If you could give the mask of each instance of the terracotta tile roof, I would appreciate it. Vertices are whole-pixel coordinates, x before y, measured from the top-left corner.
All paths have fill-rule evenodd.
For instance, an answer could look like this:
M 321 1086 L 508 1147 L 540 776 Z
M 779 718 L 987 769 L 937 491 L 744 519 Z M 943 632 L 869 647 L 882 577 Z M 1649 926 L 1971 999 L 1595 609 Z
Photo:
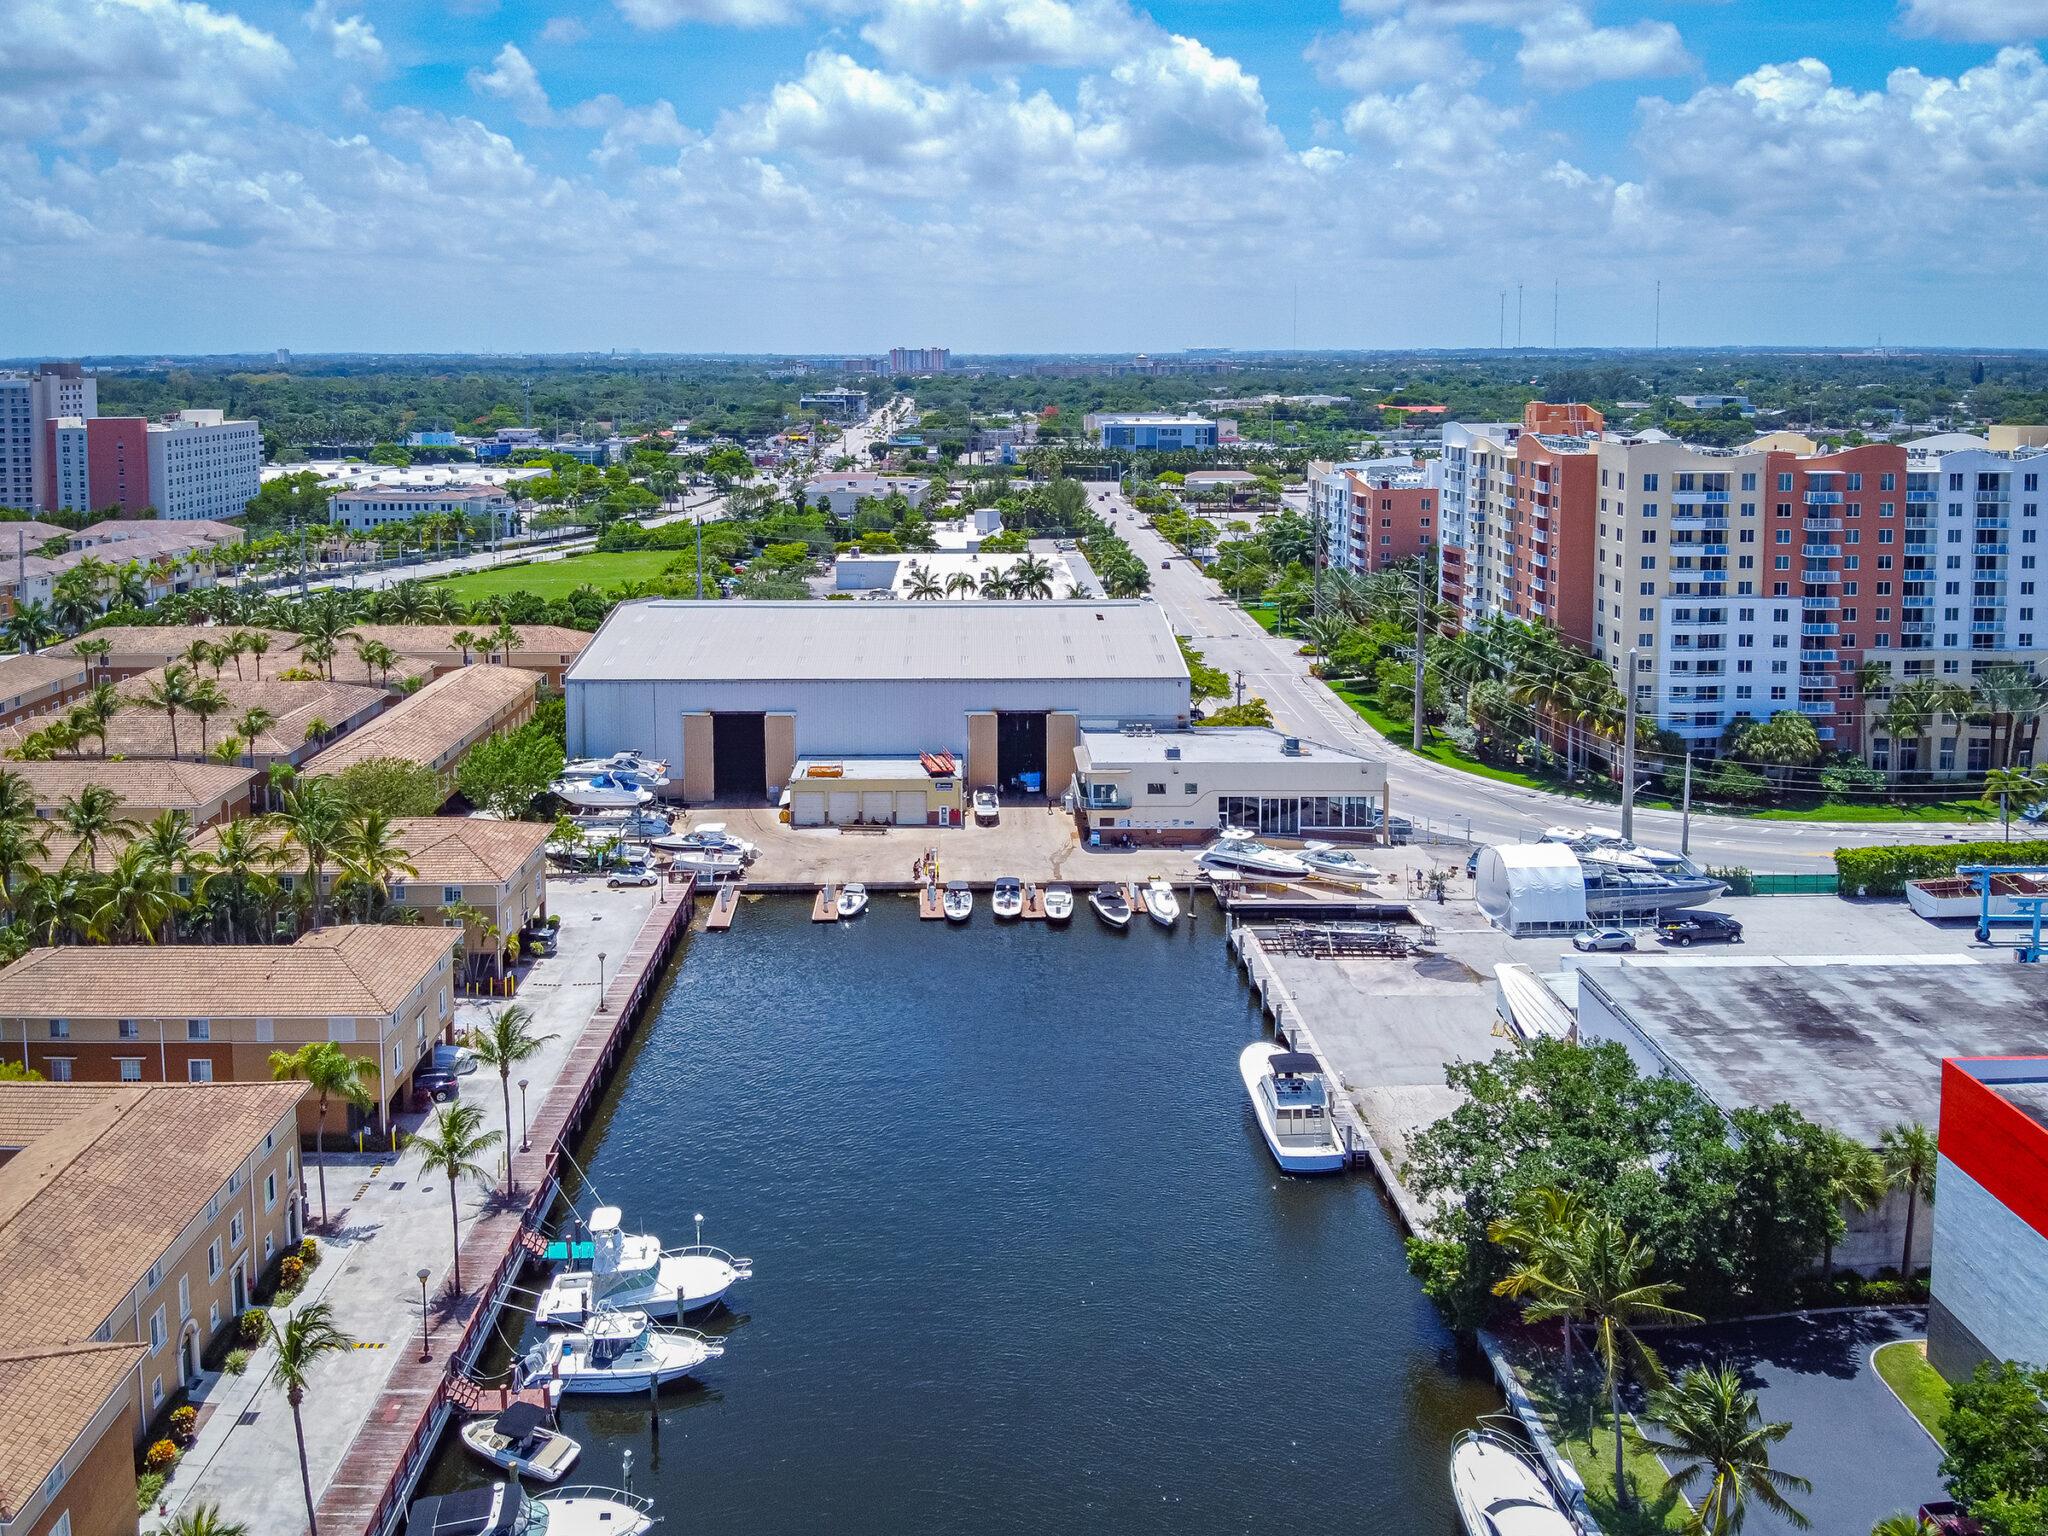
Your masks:
M 217 682 L 230 707 L 211 720 L 205 737 L 210 744 L 233 731 L 234 721 L 251 708 L 266 708 L 277 718 L 254 745 L 257 758 L 285 757 L 304 748 L 307 726 L 317 718 L 333 729 L 386 702 L 388 695 L 379 688 L 335 682 L 282 682 L 273 678 L 236 680 L 231 671 Z M 133 703 L 116 714 L 108 730 L 107 755 L 150 759 L 171 758 L 172 734 L 165 712 Z M 62 711 L 51 711 L 0 727 L 0 750 L 18 745 L 27 735 L 62 718 Z M 176 737 L 180 756 L 200 757 L 200 721 L 181 711 Z M 124 697 L 135 699 L 164 671 L 160 668 L 133 676 L 118 686 Z
M 146 1273 L 280 1121 L 295 1114 L 304 1083 L 121 1084 L 116 1095 L 90 1084 L 98 1099 L 0 1165 L 0 1300 L 12 1340 L 86 1341 L 144 1279 Z M 70 1095 L 76 1085 L 30 1084 L 31 1092 Z
M 19 1149 L 100 1103 L 133 1091 L 114 1084 L 65 1084 L 63 1093 L 46 1093 L 47 1084 L 0 1082 L 0 1147 Z
M 517 874 L 545 845 L 553 830 L 549 825 L 526 822 L 502 822 L 482 817 L 450 817 L 393 818 L 391 826 L 394 844 L 402 848 L 419 872 L 409 882 L 421 885 L 462 884 L 497 884 Z M 195 851 L 210 852 L 218 843 L 218 829 L 206 829 L 195 840 Z
M 318 753 L 301 767 L 305 775 L 335 774 L 355 763 L 379 757 L 400 758 L 440 769 L 455 752 L 471 743 L 492 717 L 537 693 L 540 679 L 524 669 L 487 665 L 474 665 L 444 674 L 373 721 Z
M 36 948 L 0 973 L 0 1017 L 9 1018 L 309 1018 L 390 1015 L 447 960 L 459 935 L 452 929 L 370 925 L 334 927 L 303 936 L 290 945 L 188 945 Z
M 0 1346 L 0 1420 L 9 1427 L 0 1440 L 0 1523 L 12 1521 L 35 1496 L 58 1465 L 145 1353 L 139 1343 L 70 1344 Z
M 0 702 L 54 684 L 83 684 L 87 665 L 78 657 L 45 653 L 30 655 L 15 655 L 0 657 Z
M 362 624 L 354 627 L 363 640 L 378 640 L 405 655 L 442 657 L 459 663 L 462 652 L 452 639 L 465 626 L 412 624 Z M 573 659 L 593 638 L 590 633 L 561 626 L 532 624 L 513 626 L 524 642 L 511 650 L 512 665 L 519 666 L 529 652 Z M 492 632 L 494 626 L 485 624 L 469 626 L 472 634 Z M 473 646 L 470 653 L 473 659 L 477 648 Z
M 14 520 L 0 523 L 0 547 L 11 555 L 16 549 L 19 541 L 24 541 L 31 548 L 59 537 L 70 539 L 75 531 L 36 520 Z
M 131 816 L 135 807 L 182 809 L 190 813 L 244 790 L 252 776 L 246 768 L 218 764 L 175 761 L 64 759 L 7 763 L 0 771 L 15 773 L 27 783 L 39 809 L 54 811 L 60 803 L 88 785 L 102 785 L 120 795 Z
M 268 635 L 272 645 L 262 660 L 265 676 L 301 663 L 295 649 L 299 636 L 287 630 L 261 630 L 255 626 L 176 625 L 172 626 L 107 626 L 90 633 L 110 643 L 110 659 L 140 657 L 166 661 L 180 658 L 196 639 L 218 644 L 238 628 Z M 353 627 L 354 639 L 340 642 L 333 664 L 338 679 L 358 680 L 370 675 L 355 655 L 356 641 L 377 641 L 389 646 L 405 660 L 392 674 L 399 678 L 428 668 L 460 665 L 464 654 L 451 638 L 466 626 L 364 623 Z M 553 625 L 514 625 L 524 643 L 512 650 L 512 666 L 539 670 L 573 660 L 594 637 L 585 632 Z M 79 636 L 50 647 L 44 654 L 72 654 Z M 244 675 L 254 678 L 255 658 L 243 658 Z M 472 633 L 489 633 L 490 625 L 468 626 Z M 4 525 L 0 525 L 0 554 L 4 554 Z M 236 668 L 230 663 L 224 676 L 232 678 Z M 478 659 L 478 648 L 470 647 L 470 660 Z

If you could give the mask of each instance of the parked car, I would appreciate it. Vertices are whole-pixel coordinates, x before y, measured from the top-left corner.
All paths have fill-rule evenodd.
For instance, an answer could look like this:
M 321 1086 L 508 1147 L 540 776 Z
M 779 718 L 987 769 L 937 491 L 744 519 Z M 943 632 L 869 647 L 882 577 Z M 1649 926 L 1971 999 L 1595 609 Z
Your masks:
M 992 826 L 1000 821 L 1000 805 L 996 792 L 992 789 L 983 788 L 975 791 L 973 797 L 973 813 L 977 825 Z
M 1467 861 L 1465 868 L 1465 874 L 1467 879 L 1475 879 L 1481 853 L 1484 851 L 1484 846 L 1474 848 Z
M 1704 911 L 1688 913 L 1661 921 L 1657 929 L 1660 939 L 1684 947 L 1698 941 L 1723 941 L 1736 944 L 1742 941 L 1743 927 L 1738 920 L 1720 913 Z
M 634 869 L 621 871 L 611 876 L 607 882 L 609 888 L 636 887 L 651 887 L 660 884 L 660 877 L 656 871 L 646 866 Z
M 1574 935 L 1572 941 L 1574 948 L 1583 952 L 1632 951 L 1636 948 L 1633 934 L 1621 929 L 1588 930 Z
M 522 929 L 518 935 L 522 954 L 533 957 L 549 957 L 556 954 L 558 946 L 556 931 L 550 927 L 542 926 Z
M 443 1043 L 435 1046 L 430 1070 L 447 1073 L 454 1076 L 466 1076 L 478 1070 L 479 1064 L 477 1057 L 466 1048 Z
M 433 1104 L 453 1101 L 459 1097 L 459 1085 L 454 1074 L 423 1066 L 414 1073 L 412 1084 L 412 1108 L 424 1112 Z

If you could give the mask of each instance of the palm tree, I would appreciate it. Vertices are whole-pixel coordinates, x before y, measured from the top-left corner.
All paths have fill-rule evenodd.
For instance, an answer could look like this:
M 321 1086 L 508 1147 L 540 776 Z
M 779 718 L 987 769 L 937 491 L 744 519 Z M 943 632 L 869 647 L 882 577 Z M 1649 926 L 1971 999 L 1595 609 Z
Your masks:
M 387 901 L 396 876 L 418 876 L 418 871 L 394 833 L 392 817 L 380 810 L 368 810 L 347 821 L 335 846 L 340 872 L 336 882 L 337 896 L 345 889 L 362 900 L 361 916 L 366 920 Z
M 199 720 L 201 732 L 201 753 L 206 752 L 210 720 L 231 708 L 231 702 L 215 678 L 202 678 L 194 684 L 187 710 Z
M 355 1341 L 335 1326 L 330 1303 L 315 1302 L 293 1311 L 280 1326 L 276 1311 L 260 1312 L 267 1341 L 274 1347 L 275 1353 L 269 1380 L 284 1391 L 292 1412 L 310 1536 L 318 1536 L 317 1515 L 311 1482 L 301 1412 L 313 1369 L 323 1356 L 353 1349 Z
M 509 1182 L 511 1149 L 510 1134 L 510 1075 L 516 1067 L 538 1053 L 543 1043 L 553 1038 L 553 1034 L 535 1034 L 532 1030 L 533 1016 L 525 1006 L 514 1004 L 490 1015 L 483 1029 L 470 1031 L 469 1045 L 476 1058 L 487 1066 L 494 1067 L 500 1073 L 505 1119 L 506 1167 Z
M 141 695 L 133 701 L 144 707 L 164 711 L 169 722 L 172 758 L 180 756 L 177 731 L 177 714 L 189 706 L 193 696 L 192 679 L 188 668 L 182 664 L 174 663 L 166 666 L 159 675 L 145 686 Z
M 1823 1166 L 1828 1189 L 1837 1208 L 1845 1205 L 1858 1212 L 1868 1211 L 1880 1203 L 1891 1185 L 1883 1160 L 1875 1151 L 1838 1132 L 1830 1130 L 1824 1133 L 1826 1137 Z M 1837 1234 L 1832 1222 L 1824 1242 L 1824 1278 L 1831 1279 Z
M 113 682 L 102 681 L 93 685 L 72 709 L 72 715 L 76 720 L 81 734 L 95 737 L 99 744 L 99 755 L 104 758 L 107 753 L 107 731 L 112 719 L 133 701 L 121 695 Z
M 324 1171 L 326 1115 L 331 1101 L 338 1098 L 360 1110 L 367 1110 L 375 1103 L 365 1083 L 376 1075 L 376 1062 L 349 1056 L 331 1041 L 313 1041 L 291 1052 L 273 1051 L 268 1062 L 273 1079 L 305 1081 L 316 1095 L 316 1150 L 320 1153 L 319 1178 L 322 1229 L 328 1226 L 328 1210 Z
M 23 653 L 32 654 L 56 637 L 59 632 L 48 606 L 40 601 L 30 601 L 16 607 L 0 630 Z
M 177 891 L 176 876 L 150 856 L 140 844 L 132 842 L 118 853 L 106 878 L 95 887 L 96 902 L 90 915 L 88 933 L 103 942 L 157 943 L 157 935 L 174 922 L 177 911 L 186 903 Z
M 87 878 L 74 869 L 68 868 L 49 873 L 33 872 L 24 880 L 17 904 L 23 923 L 42 945 L 54 945 L 82 936 L 89 927 L 93 901 Z
M 88 663 L 91 670 L 95 674 L 103 669 L 111 649 L 111 641 L 100 637 L 87 637 L 77 640 L 72 647 L 73 652 Z
M 1725 1365 L 1712 1368 L 1694 1367 L 1682 1372 L 1676 1383 L 1652 1393 L 1649 1414 L 1663 1434 L 1644 1437 L 1644 1444 L 1677 1467 L 1665 1484 L 1667 1494 L 1688 1493 L 1705 1476 L 1708 1486 L 1695 1503 L 1688 1529 L 1704 1536 L 1732 1536 L 1743 1528 L 1750 1498 L 1799 1530 L 1809 1529 L 1810 1521 L 1784 1498 L 1787 1492 L 1811 1492 L 1809 1481 L 1770 1466 L 1770 1450 L 1791 1431 L 1789 1422 L 1764 1422 L 1755 1393 L 1745 1389 L 1739 1371 Z
M 1010 568 L 1008 583 L 1010 592 L 1015 597 L 1028 600 L 1049 600 L 1052 596 L 1053 568 L 1045 561 L 1028 553 Z
M 414 1134 L 412 1145 L 422 1152 L 424 1172 L 442 1175 L 449 1187 L 454 1255 L 451 1282 L 452 1294 L 461 1295 L 459 1206 L 457 1198 L 459 1184 L 465 1178 L 483 1180 L 489 1176 L 479 1157 L 502 1139 L 499 1133 L 483 1131 L 481 1111 L 473 1105 L 456 1102 L 440 1105 L 431 1129 L 424 1128 Z
M 283 791 L 281 808 L 273 814 L 285 841 L 304 853 L 313 931 L 321 928 L 324 906 L 323 875 L 327 864 L 346 835 L 345 809 L 338 789 L 330 778 L 318 778 L 298 783 Z
M 1934 1528 L 1922 1521 L 1917 1513 L 1899 1512 L 1881 1519 L 1871 1530 L 1870 1536 L 1934 1536 Z
M 260 630 L 246 632 L 245 649 L 254 658 L 256 680 L 262 681 L 262 659 L 271 646 L 271 639 L 268 633 Z
M 77 840 L 69 860 L 75 860 L 82 854 L 89 870 L 97 871 L 97 854 L 102 844 L 118 840 L 127 842 L 139 824 L 119 814 L 123 800 L 116 792 L 102 785 L 88 784 L 75 795 L 61 801 L 56 819 L 60 827 Z
M 355 652 L 360 663 L 364 666 L 366 674 L 373 672 L 377 674 L 380 685 L 387 682 L 391 669 L 398 664 L 400 658 L 395 650 L 383 641 L 365 640 L 357 643 Z
M 994 567 L 987 567 L 980 572 L 977 587 L 979 595 L 985 600 L 1000 600 L 1010 595 L 1010 590 L 1007 578 L 1001 569 Z
M 2023 726 L 2031 724 L 2043 711 L 2042 689 L 2027 667 L 2004 662 L 1987 668 L 1973 679 L 1972 687 L 1978 712 L 1988 719 L 1992 728 L 1992 761 L 1999 767 L 2010 766 L 2015 742 Z
M 479 644 L 479 636 L 467 628 L 455 630 L 450 639 L 450 644 L 458 648 L 461 656 L 461 664 L 466 667 L 471 663 L 470 651 Z
M 2023 811 L 2048 796 L 2048 782 L 2029 768 L 1995 767 L 1987 771 L 1982 799 L 1988 804 L 1995 800 L 1999 810 L 2003 840 L 2010 842 L 2010 810 L 2013 799 L 2019 800 Z
M 500 655 L 502 663 L 509 666 L 512 651 L 524 647 L 525 641 L 518 627 L 501 617 L 495 630 L 486 638 L 488 644 L 496 649 Z
M 37 821 L 32 817 L 25 821 L 0 817 L 0 910 L 11 913 L 17 910 L 16 889 L 25 879 L 37 873 L 49 852 L 46 835 Z M 7 773 L 6 778 L 18 777 Z
M 253 771 L 253 760 L 256 744 L 261 735 L 276 723 L 276 715 L 262 706 L 251 706 L 235 723 L 235 732 L 243 741 L 246 753 L 245 765 Z
M 970 572 L 963 570 L 955 570 L 946 580 L 944 587 L 945 595 L 949 598 L 958 598 L 970 596 L 977 590 L 975 578 Z
M 210 908 L 225 911 L 228 943 L 238 942 L 237 912 L 259 899 L 267 906 L 277 887 L 273 873 L 284 857 L 269 840 L 262 822 L 241 818 L 222 825 L 215 834 L 213 850 L 206 857 L 195 895 Z
M 228 1520 L 215 1505 L 207 1504 L 177 1514 L 163 1530 L 163 1536 L 248 1536 L 248 1527 L 242 1523 Z
M 908 582 L 905 595 L 912 600 L 936 600 L 943 597 L 946 588 L 929 568 L 920 563 L 912 562 L 908 568 Z
M 1580 1316 L 1592 1326 L 1594 1349 L 1602 1364 L 1615 1441 L 1614 1484 L 1617 1500 L 1627 1502 L 1620 1395 L 1621 1378 L 1632 1364 L 1654 1387 L 1665 1381 L 1661 1363 L 1634 1330 L 1639 1324 L 1699 1322 L 1699 1316 L 1667 1304 L 1677 1285 L 1647 1279 L 1654 1255 L 1610 1216 L 1589 1217 L 1570 1241 L 1559 1245 L 1549 1271 L 1533 1276 L 1523 1313 L 1530 1322 Z
M 1936 1135 L 1922 1124 L 1902 1122 L 1883 1132 L 1879 1148 L 1890 1184 L 1907 1191 L 1907 1210 L 1900 1272 L 1902 1279 L 1910 1279 L 1913 1272 L 1911 1260 L 1918 1204 L 1923 1200 L 1931 1204 L 1934 1200 L 1938 1149 Z
M 1557 1294 L 1557 1286 L 1569 1279 L 1571 1255 L 1582 1236 L 1588 1213 L 1577 1196 L 1551 1186 L 1525 1191 L 1516 1199 L 1512 1214 L 1488 1224 L 1487 1239 L 1511 1253 L 1516 1261 L 1510 1273 L 1493 1286 L 1494 1295 L 1522 1299 L 1547 1286 L 1549 1294 Z M 1576 1309 L 1561 1305 L 1553 1312 L 1562 1325 L 1564 1361 L 1570 1367 Z

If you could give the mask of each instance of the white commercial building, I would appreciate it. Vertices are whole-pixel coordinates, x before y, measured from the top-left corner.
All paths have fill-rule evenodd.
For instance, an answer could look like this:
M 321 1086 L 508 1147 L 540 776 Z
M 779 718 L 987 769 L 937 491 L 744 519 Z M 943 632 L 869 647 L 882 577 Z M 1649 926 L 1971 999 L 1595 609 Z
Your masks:
M 220 522 L 240 518 L 260 487 L 262 444 L 260 427 L 254 420 L 228 420 L 219 410 L 185 410 L 168 420 L 147 425 L 150 496 L 160 518 L 168 520 L 206 519 Z
M 62 417 L 90 417 L 97 413 L 97 380 L 74 364 L 43 364 L 25 373 L 0 374 L 0 505 L 23 510 L 50 508 L 54 472 L 49 437 L 50 424 Z
M 967 785 L 1059 792 L 1071 781 L 1081 728 L 1145 724 L 1162 730 L 1185 727 L 1191 716 L 1188 671 L 1163 610 L 1148 601 L 968 603 L 910 602 L 704 602 L 651 600 L 620 605 L 567 674 L 568 750 L 573 758 L 641 749 L 671 762 L 671 796 L 696 804 L 716 800 L 755 802 L 789 782 L 799 759 L 897 758 L 947 752 L 963 763 Z
M 330 522 L 353 531 L 365 531 L 397 523 L 407 523 L 429 515 L 455 515 L 466 519 L 489 518 L 500 535 L 517 531 L 516 504 L 502 487 L 482 484 L 463 484 L 438 487 L 366 486 L 337 493 L 329 500 Z
M 1385 766 L 1347 749 L 1290 737 L 1272 729 L 1198 726 L 1184 731 L 1083 730 L 1075 757 L 1073 787 L 1076 808 L 1089 832 L 1106 840 L 1125 836 L 1146 843 L 1205 842 L 1226 825 L 1280 837 L 1374 839 L 1383 827 L 1387 782 Z
M 834 518 L 851 517 L 861 500 L 886 498 L 900 494 L 913 509 L 921 507 L 929 488 L 928 481 L 909 476 L 887 476 L 879 474 L 845 472 L 820 475 L 807 482 L 804 488 L 804 501 L 813 506 L 821 500 L 826 501 Z

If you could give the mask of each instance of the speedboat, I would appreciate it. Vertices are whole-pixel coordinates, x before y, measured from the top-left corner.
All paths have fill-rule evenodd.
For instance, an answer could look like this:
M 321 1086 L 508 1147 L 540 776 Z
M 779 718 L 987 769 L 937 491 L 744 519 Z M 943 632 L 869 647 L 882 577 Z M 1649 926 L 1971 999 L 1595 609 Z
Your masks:
M 575 1331 L 552 1334 L 532 1348 L 517 1367 L 516 1383 L 519 1388 L 541 1387 L 552 1395 L 577 1393 L 618 1395 L 644 1392 L 688 1376 L 707 1361 L 723 1355 L 723 1345 L 689 1329 L 658 1327 L 642 1311 L 597 1312 Z
M 1172 884 L 1162 877 L 1155 877 L 1147 883 L 1144 891 L 1145 905 L 1154 922 L 1164 927 L 1171 927 L 1180 917 L 1180 904 Z
M 620 1208 L 604 1205 L 593 1212 L 586 1233 L 548 1246 L 548 1255 L 568 1261 L 550 1279 L 537 1304 L 534 1318 L 544 1326 L 577 1326 L 605 1309 L 635 1310 L 662 1320 L 707 1308 L 723 1300 L 732 1285 L 753 1275 L 751 1261 L 702 1242 L 666 1251 L 653 1235 L 622 1233 Z
M 956 923 L 966 923 L 971 916 L 973 905 L 973 892 L 966 882 L 956 881 L 946 884 L 942 900 L 943 914 L 948 921 Z
M 1564 1510 L 1547 1479 L 1526 1454 L 1503 1435 L 1487 1430 L 1463 1432 L 1455 1441 L 1449 1462 L 1453 1493 L 1467 1536 L 1579 1536 L 1579 1527 Z
M 535 1496 L 526 1494 L 515 1482 L 420 1498 L 409 1507 L 404 1536 L 643 1536 L 656 1524 L 652 1500 L 622 1490 L 585 1486 Z
M 588 809 L 636 809 L 650 804 L 654 797 L 651 791 L 627 779 L 601 773 L 587 778 L 557 778 L 549 787 L 553 794 L 571 806 Z
M 1100 921 L 1113 929 L 1122 930 L 1127 928 L 1133 915 L 1124 886 L 1116 883 L 1102 883 L 1089 895 L 1088 902 Z
M 580 1455 L 580 1444 L 549 1425 L 548 1411 L 531 1402 L 515 1402 L 494 1416 L 473 1418 L 461 1426 L 460 1437 L 467 1450 L 484 1461 L 514 1474 L 550 1484 L 558 1482 Z
M 1021 881 L 1014 877 L 1004 876 L 996 880 L 991 897 L 993 914 L 997 919 L 1006 920 L 1020 917 L 1023 909 L 1023 890 Z
M 699 850 L 736 855 L 745 861 L 751 861 L 759 852 L 758 845 L 731 835 L 724 823 L 702 823 L 682 833 L 673 833 L 654 839 L 653 846 L 667 850 Z
M 1350 851 L 1327 842 L 1309 841 L 1304 844 L 1297 857 L 1315 873 L 1363 883 L 1377 879 L 1377 870 Z
M 1257 841 L 1250 831 L 1226 827 L 1217 840 L 1199 854 L 1199 862 L 1206 868 L 1259 877 L 1287 880 L 1306 878 L 1311 867 L 1295 854 L 1271 848 Z
M 1045 918 L 1049 923 L 1063 925 L 1070 921 L 1074 908 L 1074 900 L 1071 888 L 1064 885 L 1050 885 L 1044 891 Z
M 741 855 L 702 848 L 667 848 L 674 869 L 714 879 L 723 878 L 738 878 L 745 874 L 745 862 Z
M 604 758 L 583 759 L 566 763 L 560 776 L 564 778 L 586 778 L 601 775 L 609 775 L 652 789 L 668 784 L 668 765 L 665 761 L 649 758 L 636 751 L 623 751 Z
M 1702 877 L 1706 871 L 1686 855 L 1642 845 L 1595 828 L 1552 827 L 1545 830 L 1540 841 L 1557 843 L 1570 847 L 1583 857 L 1589 854 L 1608 854 L 1632 856 L 1659 873 L 1677 877 Z
M 1265 1139 L 1276 1161 L 1285 1172 L 1306 1174 L 1340 1171 L 1346 1164 L 1346 1155 L 1330 1109 L 1327 1084 L 1316 1056 L 1287 1050 L 1271 1042 L 1258 1041 L 1247 1046 L 1240 1055 L 1240 1072 Z
M 849 919 L 860 916 L 868 903 L 868 895 L 864 884 L 856 882 L 841 887 L 836 898 L 836 910 L 838 918 Z
M 642 809 L 624 809 L 570 817 L 570 823 L 578 833 L 588 838 L 620 837 L 638 840 L 648 840 L 668 835 L 672 825 L 669 813 L 657 807 Z

